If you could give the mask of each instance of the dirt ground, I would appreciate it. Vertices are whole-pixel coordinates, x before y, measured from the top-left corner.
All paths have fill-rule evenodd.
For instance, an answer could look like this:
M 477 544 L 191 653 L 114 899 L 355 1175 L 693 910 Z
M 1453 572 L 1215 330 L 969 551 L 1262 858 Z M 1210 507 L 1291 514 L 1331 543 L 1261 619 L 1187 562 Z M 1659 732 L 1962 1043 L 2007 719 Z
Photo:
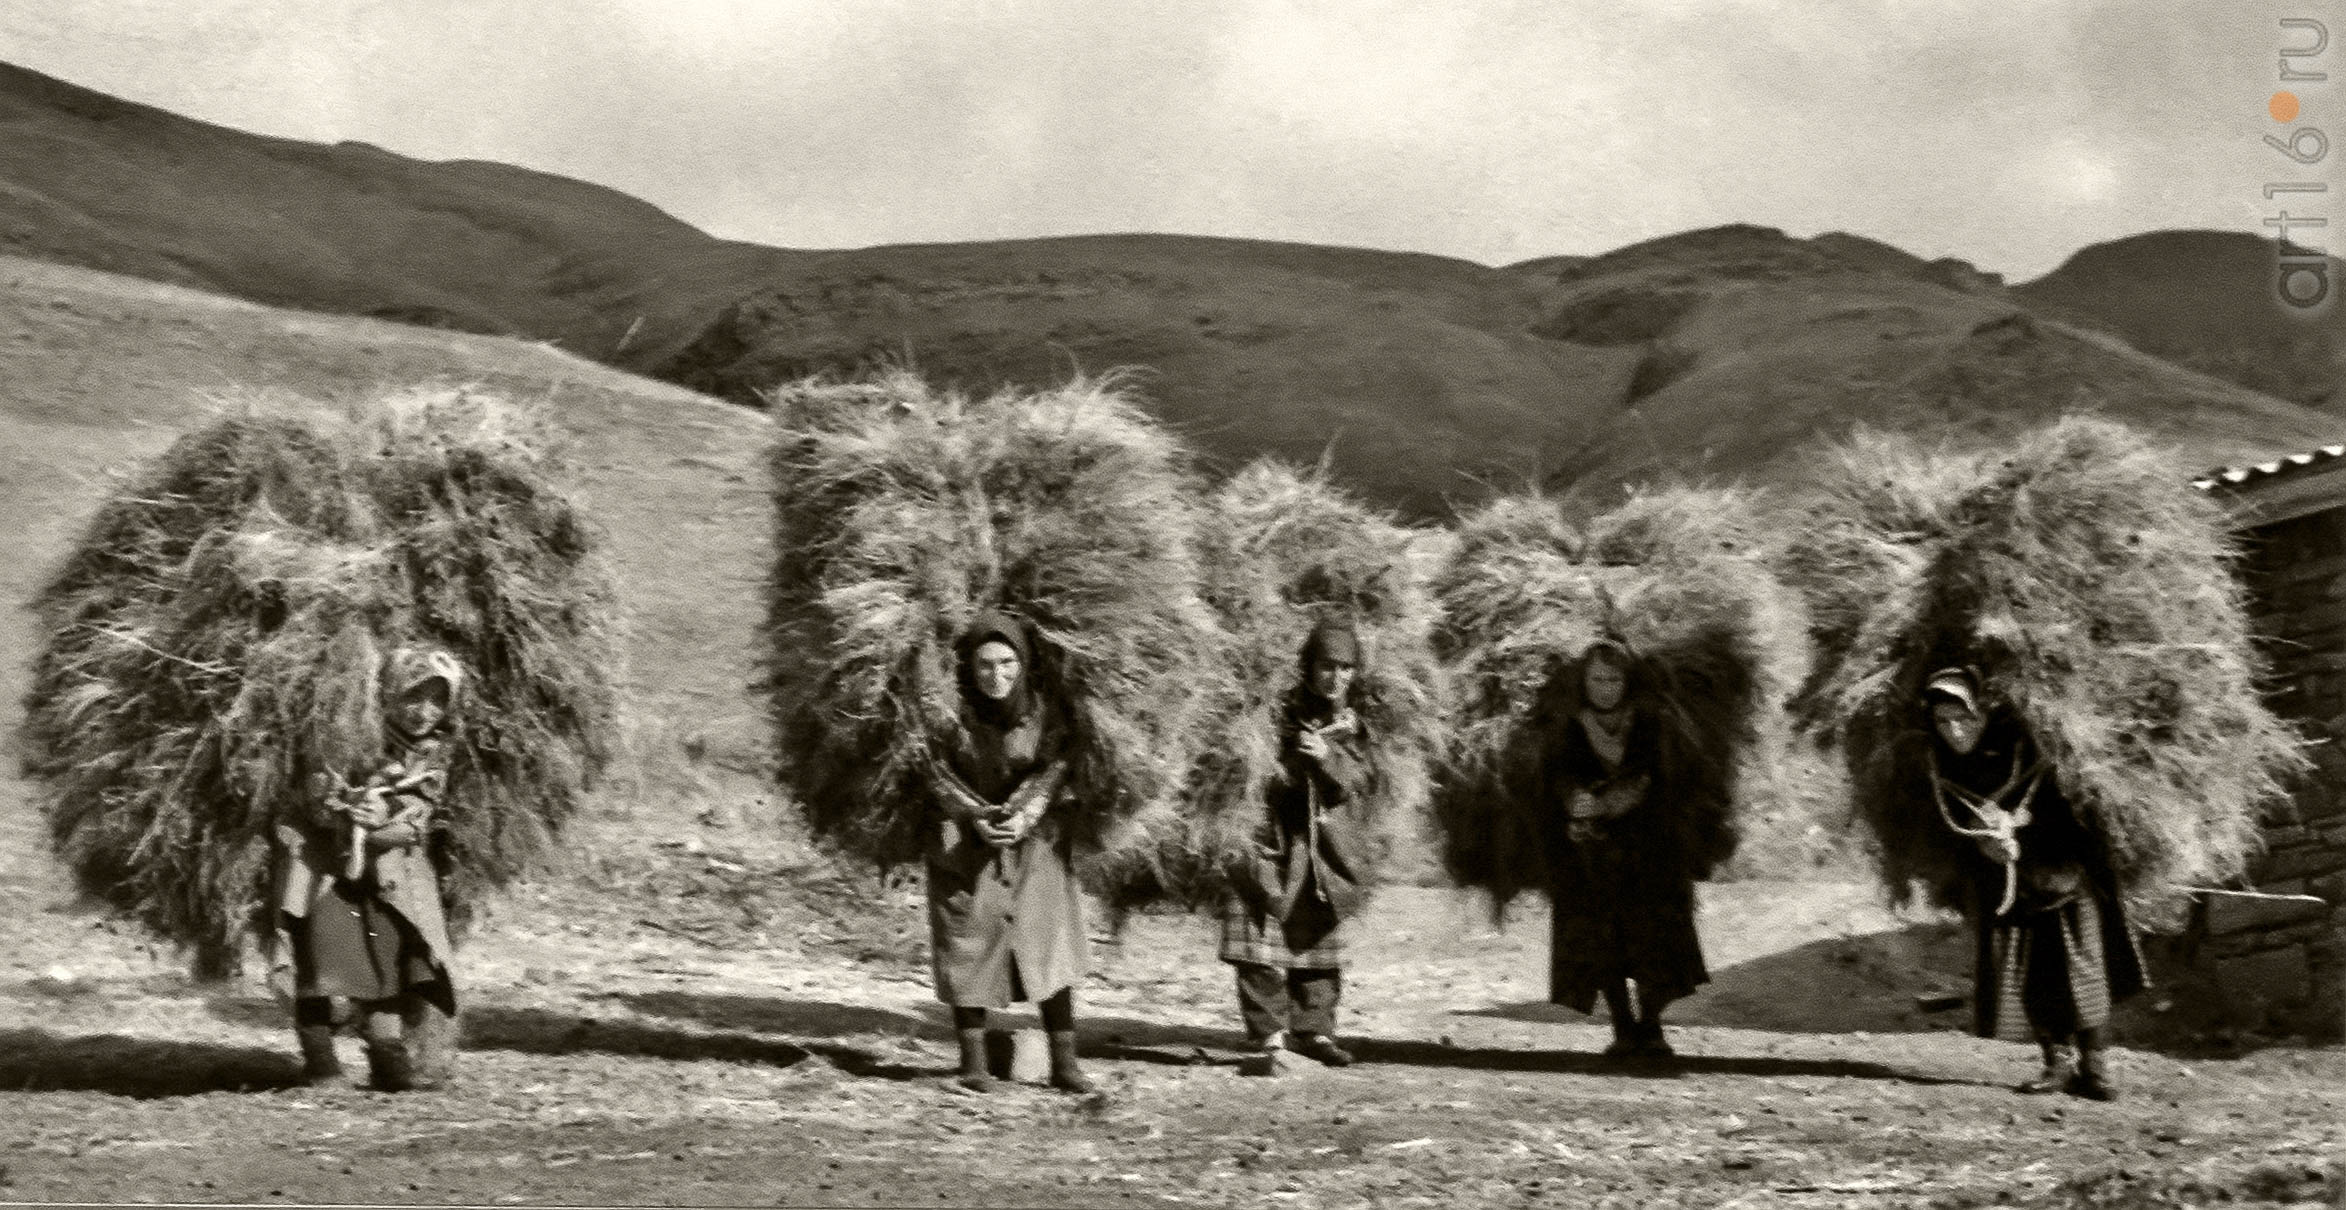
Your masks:
M 0 1200 L 1036 1206 L 1203 1205 L 2346 1205 L 2346 1053 L 2271 1045 L 2226 1058 L 2129 1050 L 2119 1056 L 2125 1096 L 2114 1105 L 2013 1095 L 2033 1055 L 1960 1033 L 1962 1010 L 1925 1011 L 1918 997 L 1958 988 L 1962 941 L 1949 924 L 1893 917 L 1862 886 L 1751 882 L 1706 887 L 1704 926 L 1715 982 L 1675 1012 L 1679 1064 L 1629 1072 L 1599 1061 L 1602 1025 L 1544 1003 L 1545 919 L 1533 903 L 1496 931 L 1480 902 L 1439 889 L 1392 889 L 1378 903 L 1348 983 L 1342 1030 L 1363 1063 L 1260 1080 L 1238 1073 L 1231 989 L 1207 920 L 1143 918 L 1112 940 L 1096 922 L 1095 971 L 1080 993 L 1084 1046 L 1103 1091 L 1080 1099 L 1025 1085 L 978 1098 L 950 1089 L 951 1030 L 927 990 L 924 921 L 915 896 L 784 853 L 745 851 L 693 837 L 529 890 L 503 907 L 463 953 L 467 1050 L 454 1088 L 403 1095 L 300 1086 L 282 1013 L 257 983 L 195 986 L 116 923 L 51 887 L 46 903 L 10 891 L 8 964 L 0 982 Z
M 1947 923 L 1891 916 L 1867 888 L 1828 882 L 1741 882 L 1706 888 L 1703 927 L 1715 982 L 1672 1014 L 1684 1061 L 1668 1071 L 1623 1072 L 1598 1062 L 1604 1027 L 1544 1004 L 1545 921 L 1535 902 L 1496 932 L 1480 903 L 1440 890 L 1390 890 L 1365 923 L 1341 1028 L 1363 1064 L 1262 1081 L 1237 1074 L 1234 993 L 1207 920 L 1145 919 L 1105 945 L 1078 997 L 1098 1097 L 1074 1099 L 1023 1086 L 981 1100 L 950 1092 L 951 1033 L 927 989 L 925 924 L 915 896 L 839 875 L 790 847 L 763 791 L 759 716 L 742 688 L 765 553 L 755 465 L 763 420 L 525 345 L 263 308 L 0 257 L 0 762 L 0 1202 L 110 1201 L 1082 1206 L 1151 1205 L 2068 1205 L 2339 1204 L 2346 1193 L 2346 1052 L 2277 1045 L 2135 1049 L 2120 1055 L 2127 1097 L 2114 1106 L 2013 1096 L 2033 1056 L 1961 1034 L 1962 1011 L 1919 1008 L 1963 987 L 1964 943 Z M 433 375 L 524 385 L 554 401 L 618 551 L 636 609 L 628 769 L 572 839 L 589 858 L 502 904 L 461 954 L 468 1050 L 454 1088 L 401 1096 L 296 1086 L 291 1031 L 259 984 L 190 985 L 176 959 L 75 898 L 8 752 L 34 631 L 21 605 L 121 470 L 203 415 L 202 391 L 256 384 L 332 393 Z

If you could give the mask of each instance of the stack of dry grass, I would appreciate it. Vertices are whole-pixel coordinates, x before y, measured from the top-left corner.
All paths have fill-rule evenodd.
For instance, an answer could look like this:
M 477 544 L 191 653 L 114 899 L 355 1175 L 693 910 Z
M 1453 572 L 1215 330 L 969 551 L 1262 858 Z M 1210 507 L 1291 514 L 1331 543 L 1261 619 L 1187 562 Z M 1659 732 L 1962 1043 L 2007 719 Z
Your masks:
M 767 671 L 786 783 L 816 837 L 884 867 L 917 860 L 931 802 L 925 755 L 959 742 L 963 723 L 953 642 L 979 612 L 998 608 L 1028 621 L 1038 637 L 1034 683 L 1067 725 L 1076 842 L 1094 873 L 1120 865 L 1119 853 L 1146 851 L 1175 815 L 1179 786 L 1204 736 L 1220 633 L 1198 593 L 1195 487 L 1184 451 L 1108 380 L 976 400 L 938 391 L 901 371 L 863 384 L 787 386 L 772 397 L 782 427 L 772 461 L 779 530 L 769 601 Z
M 1366 805 L 1385 849 L 1415 840 L 1428 797 L 1431 764 L 1443 747 L 1447 712 L 1446 676 L 1432 648 L 1435 602 L 1413 555 L 1420 535 L 1344 494 L 1320 473 L 1307 474 L 1269 460 L 1245 467 L 1208 499 L 1203 520 L 1204 592 L 1228 635 L 1227 658 L 1214 669 L 1215 694 L 1209 737 L 1192 769 L 1185 810 L 1152 853 L 1137 854 L 1108 880 L 1116 907 L 1167 899 L 1193 909 L 1216 909 L 1227 891 L 1232 863 L 1250 854 L 1253 834 L 1264 818 L 1266 786 L 1278 769 L 1281 713 L 1301 677 L 1300 650 L 1313 628 L 1324 621 L 1351 624 L 1363 646 L 1352 699 L 1369 737 L 1376 778 Z
M 1462 524 L 1454 552 L 1435 585 L 1445 618 L 1437 637 L 1459 696 L 1456 736 L 1435 795 L 1435 813 L 1451 878 L 1486 891 L 1501 908 L 1517 893 L 1548 885 L 1546 830 L 1560 806 L 1536 794 L 1537 761 L 1576 692 L 1579 663 L 1592 642 L 1608 634 L 1625 640 L 1641 661 L 1641 677 L 1657 691 L 1672 746 L 1671 781 L 1658 800 L 1669 803 L 1690 858 L 1705 873 L 1732 853 L 1736 840 L 1734 810 L 1740 777 L 1760 753 L 1765 717 L 1798 682 L 1806 667 L 1805 624 L 1796 601 L 1774 576 L 1750 495 L 1722 489 L 1674 488 L 1640 495 L 1580 526 L 1553 501 L 1535 496 L 1501 498 Z
M 1969 662 L 1981 670 L 1991 698 L 2016 711 L 2052 764 L 2064 792 L 2105 834 L 2129 909 L 2144 923 L 2169 922 L 2189 899 L 2178 884 L 2218 883 L 2238 875 L 2258 845 L 2260 810 L 2305 761 L 2294 736 L 2263 704 L 2242 590 L 2230 567 L 2236 555 L 2221 507 L 2190 487 L 2186 469 L 2117 424 L 2075 417 L 1993 450 L 1929 449 L 1902 438 L 1862 434 L 1831 453 L 1807 520 L 1784 561 L 1818 621 L 1821 662 L 1802 706 L 1804 720 L 1843 747 L 1860 816 L 1879 845 L 1883 875 L 1901 901 L 1921 882 L 1940 903 L 1956 907 L 1961 840 L 1942 826 L 1930 800 L 1925 764 L 1928 721 L 1916 701 L 1923 680 L 1938 667 Z
M 476 391 L 430 390 L 365 401 L 338 414 L 314 402 L 257 400 L 177 442 L 105 506 L 36 603 L 47 633 L 28 698 L 27 769 L 42 781 L 55 842 L 84 885 L 192 951 L 199 974 L 231 973 L 261 897 L 274 821 L 302 808 L 314 772 L 356 775 L 382 755 L 381 653 L 404 641 L 436 642 L 454 652 L 470 674 L 452 757 L 446 891 L 459 922 L 484 892 L 542 864 L 611 749 L 616 699 L 615 598 L 598 535 L 553 481 L 556 470 L 520 410 Z

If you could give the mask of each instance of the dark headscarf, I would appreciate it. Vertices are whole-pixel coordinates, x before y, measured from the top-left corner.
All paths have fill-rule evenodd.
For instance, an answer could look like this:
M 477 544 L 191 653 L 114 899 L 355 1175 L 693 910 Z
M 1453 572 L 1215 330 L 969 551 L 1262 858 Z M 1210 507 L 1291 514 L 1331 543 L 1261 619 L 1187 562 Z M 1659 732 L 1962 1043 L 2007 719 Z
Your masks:
M 1301 648 L 1298 661 L 1298 681 L 1289 698 L 1289 713 L 1300 719 L 1324 718 L 1339 712 L 1349 704 L 1342 701 L 1326 702 L 1312 688 L 1314 665 L 1323 656 L 1351 661 L 1355 668 L 1354 688 L 1359 685 L 1358 670 L 1362 660 L 1361 646 L 1356 630 L 1349 622 L 1323 621 L 1314 627 Z
M 1299 660 L 1299 673 L 1308 681 L 1317 660 L 1323 656 L 1347 660 L 1357 668 L 1362 661 L 1361 645 L 1355 628 L 1349 622 L 1327 621 L 1319 624 L 1311 631 L 1301 649 Z
M 1614 708 L 1601 712 L 1608 716 L 1634 708 L 1642 688 L 1639 675 L 1639 660 L 1626 641 L 1616 636 L 1607 635 L 1596 638 L 1583 653 L 1575 669 L 1577 681 L 1572 687 L 1574 698 L 1582 703 L 1585 709 L 1595 710 L 1586 700 L 1586 680 L 1589 669 L 1600 660 L 1611 663 L 1623 673 L 1623 692 L 1621 700 Z
M 1035 671 L 1029 634 L 1021 620 L 996 610 L 983 613 L 965 630 L 957 647 L 960 685 L 973 716 L 990 725 L 1006 728 L 1017 726 L 1033 714 L 1035 699 L 1032 686 Z M 976 650 L 990 642 L 1000 642 L 1015 651 L 1020 665 L 1020 677 L 1009 697 L 998 700 L 989 697 L 978 688 L 973 674 Z

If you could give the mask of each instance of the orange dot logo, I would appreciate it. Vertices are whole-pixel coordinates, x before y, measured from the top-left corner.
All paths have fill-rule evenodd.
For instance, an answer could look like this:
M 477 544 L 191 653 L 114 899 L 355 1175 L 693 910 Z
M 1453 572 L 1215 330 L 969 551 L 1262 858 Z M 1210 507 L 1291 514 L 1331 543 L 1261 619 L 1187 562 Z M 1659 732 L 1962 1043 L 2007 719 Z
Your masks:
M 2300 101 L 2294 93 L 2286 91 L 2280 91 L 2273 94 L 2268 105 L 2269 112 L 2274 120 L 2285 123 L 2294 121 L 2300 115 Z

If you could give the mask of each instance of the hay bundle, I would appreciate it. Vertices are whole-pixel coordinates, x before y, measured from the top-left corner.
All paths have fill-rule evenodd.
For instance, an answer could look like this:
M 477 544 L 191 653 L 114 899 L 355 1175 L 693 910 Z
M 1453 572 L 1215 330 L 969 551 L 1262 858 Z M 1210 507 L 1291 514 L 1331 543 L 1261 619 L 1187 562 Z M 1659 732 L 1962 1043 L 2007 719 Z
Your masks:
M 1731 854 L 1736 840 L 1732 811 L 1742 767 L 1754 760 L 1764 717 L 1798 681 L 1805 667 L 1804 625 L 1796 601 L 1775 579 L 1756 536 L 1751 497 L 1731 490 L 1682 488 L 1639 495 L 1582 526 L 1571 523 L 1555 502 L 1537 497 L 1502 498 L 1466 521 L 1435 589 L 1445 618 L 1437 637 L 1459 695 L 1458 724 L 1434 803 L 1447 869 L 1455 881 L 1487 890 L 1501 908 L 1520 890 L 1548 885 L 1543 820 L 1560 808 L 1533 793 L 1541 746 L 1571 707 L 1581 655 L 1600 635 L 1617 634 L 1639 655 L 1642 678 L 1656 690 L 1672 751 L 1664 793 L 1689 856 L 1704 873 Z
M 597 534 L 548 477 L 554 469 L 504 402 L 471 392 L 434 390 L 370 401 L 329 422 L 318 407 L 252 406 L 182 438 L 106 504 L 36 604 L 47 633 L 27 700 L 27 770 L 42 781 L 53 840 L 86 889 L 126 909 L 161 936 L 192 949 L 199 974 L 230 974 L 262 894 L 274 822 L 304 806 L 312 772 L 354 775 L 382 755 L 381 653 L 411 639 L 447 646 L 470 673 L 451 758 L 445 892 L 459 921 L 485 891 L 540 864 L 610 751 L 615 699 L 614 595 Z
M 1940 666 L 1969 662 L 1980 668 L 1990 697 L 2018 712 L 2073 804 L 2104 833 L 2129 911 L 2148 924 L 2170 921 L 2187 901 L 2176 884 L 2220 882 L 2238 875 L 2257 846 L 2259 810 L 2305 762 L 2293 735 L 2263 704 L 2242 589 L 2230 570 L 2235 554 L 2222 508 L 2189 486 L 2187 473 L 2123 427 L 2101 420 L 2069 419 L 1991 451 L 1933 451 L 1901 438 L 1861 435 L 1833 452 L 1809 518 L 1785 564 L 1825 626 L 1817 681 L 1805 696 L 1804 720 L 1843 747 L 1860 816 L 1879 845 L 1883 875 L 1900 901 L 1922 882 L 1942 905 L 1956 906 L 1962 841 L 1942 826 L 1927 795 L 1927 720 L 1915 702 L 1924 677 Z
M 1147 861 L 1130 862 L 1110 888 L 1120 908 L 1167 898 L 1194 909 L 1220 907 L 1232 863 L 1250 853 L 1254 832 L 1263 819 L 1266 787 L 1279 766 L 1281 712 L 1300 675 L 1300 648 L 1322 620 L 1351 623 L 1363 647 L 1352 699 L 1369 735 L 1376 776 L 1365 806 L 1386 848 L 1413 835 L 1428 798 L 1431 763 L 1443 746 L 1447 709 L 1446 676 L 1432 649 L 1435 604 L 1414 555 L 1420 535 L 1344 494 L 1320 475 L 1263 460 L 1244 468 L 1208 499 L 1203 525 L 1204 591 L 1229 637 L 1228 658 L 1219 666 L 1210 736 L 1191 772 L 1186 810 Z M 1360 872 L 1373 883 L 1375 869 Z
M 961 742 L 963 725 L 953 641 L 979 612 L 999 608 L 1029 621 L 1038 639 L 1034 684 L 1064 713 L 1078 848 L 1087 854 L 1148 844 L 1148 829 L 1165 825 L 1198 742 L 1219 634 L 1197 591 L 1194 491 L 1184 452 L 1109 380 L 975 400 L 934 390 L 902 371 L 864 384 L 787 386 L 772 397 L 782 427 L 771 463 L 778 514 L 777 560 L 769 588 L 767 687 L 786 763 L 781 773 L 816 837 L 887 867 L 917 859 L 930 805 L 925 754 Z

